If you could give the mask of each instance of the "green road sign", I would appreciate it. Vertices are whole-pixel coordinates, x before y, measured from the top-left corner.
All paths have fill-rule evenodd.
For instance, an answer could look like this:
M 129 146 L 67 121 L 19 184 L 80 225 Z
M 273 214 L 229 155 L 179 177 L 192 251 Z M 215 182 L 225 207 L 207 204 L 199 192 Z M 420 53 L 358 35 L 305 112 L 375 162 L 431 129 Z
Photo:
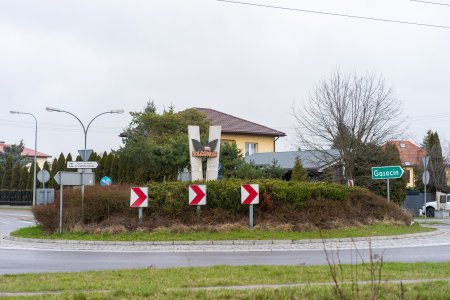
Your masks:
M 402 166 L 384 166 L 382 167 L 372 167 L 372 179 L 394 179 L 399 178 L 403 175 L 404 171 L 401 167 Z

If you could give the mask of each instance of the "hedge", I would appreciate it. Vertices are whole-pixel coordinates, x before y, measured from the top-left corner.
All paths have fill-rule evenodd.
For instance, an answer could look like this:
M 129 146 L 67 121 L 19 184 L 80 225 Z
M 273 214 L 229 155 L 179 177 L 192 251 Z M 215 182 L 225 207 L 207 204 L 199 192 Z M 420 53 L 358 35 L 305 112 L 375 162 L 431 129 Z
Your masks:
M 201 217 L 197 216 L 195 207 L 188 206 L 188 191 L 190 182 L 178 182 L 149 183 L 149 207 L 144 210 L 145 227 L 151 229 L 177 224 L 202 226 L 206 224 L 245 223 L 247 218 L 248 206 L 240 204 L 240 188 L 242 184 L 259 184 L 260 194 L 260 204 L 254 206 L 255 222 L 288 223 L 297 228 L 304 228 L 310 225 L 317 228 L 329 228 L 340 222 L 344 226 L 368 223 L 374 220 L 390 219 L 407 224 L 411 219 L 397 204 L 389 203 L 384 199 L 362 188 L 350 188 L 343 185 L 314 182 L 290 182 L 279 180 L 251 180 L 228 179 L 207 183 L 207 205 L 201 208 Z M 130 229 L 137 229 L 137 208 L 130 208 L 130 186 L 124 185 L 86 187 L 84 205 L 84 224 L 95 226 L 105 224 L 120 225 Z M 64 214 L 63 219 L 65 228 L 73 228 L 81 225 L 81 203 L 80 190 L 75 188 L 65 188 L 64 193 Z M 49 231 L 54 231 L 58 228 L 59 212 L 59 200 L 53 204 L 35 207 L 33 211 L 37 221 Z

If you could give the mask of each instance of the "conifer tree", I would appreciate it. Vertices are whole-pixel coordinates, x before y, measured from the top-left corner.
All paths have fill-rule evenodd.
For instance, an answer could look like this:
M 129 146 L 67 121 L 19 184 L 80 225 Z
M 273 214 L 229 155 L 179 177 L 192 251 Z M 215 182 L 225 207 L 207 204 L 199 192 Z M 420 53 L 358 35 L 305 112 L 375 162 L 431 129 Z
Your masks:
M 292 170 L 291 181 L 307 181 L 308 177 L 308 174 L 306 169 L 304 169 L 300 159 L 297 156 Z
M 107 176 L 111 178 L 110 174 L 111 172 L 111 154 L 109 154 L 104 156 L 103 171 L 102 177 L 105 176 Z
M 57 168 L 58 164 L 58 160 L 55 158 L 51 166 L 50 177 L 50 179 L 48 183 L 49 188 L 56 188 L 57 186 L 56 181 L 54 179 L 55 176 L 58 171 Z
M 62 171 L 64 171 L 66 168 L 66 162 L 64 154 L 61 152 L 58 158 L 57 165 L 57 172 Z
M 31 164 L 30 170 L 28 174 L 28 182 L 27 184 L 29 189 L 33 190 L 34 174 L 34 164 Z M 36 175 L 41 169 L 38 163 L 36 166 Z M 36 181 L 36 188 L 38 185 L 38 181 Z
M 431 192 L 441 191 L 442 193 L 447 191 L 446 164 L 442 154 L 442 149 L 438 133 L 433 131 L 429 130 L 424 138 L 422 145 L 425 149 L 429 158 L 428 170 L 430 175 L 429 187 L 426 189 Z
M 1 188 L 5 190 L 9 190 L 11 187 L 12 182 L 13 164 L 13 158 L 12 156 L 8 156 L 5 161 L 4 174 L 2 179 Z
M 96 176 L 100 181 L 103 176 L 104 176 L 104 165 L 105 159 L 107 155 L 107 154 L 106 150 L 102 155 L 97 158 L 97 160 L 99 164 L 97 169 L 96 170 Z
M 73 161 L 71 153 L 68 153 L 67 158 L 66 156 L 64 170 L 66 171 L 68 170 L 67 166 L 67 162 Z
M 11 182 L 10 189 L 12 190 L 16 190 L 20 189 L 21 166 L 18 164 L 17 164 L 13 166 Z
M 113 182 L 118 182 L 118 168 L 119 166 L 117 157 L 114 154 L 110 153 L 111 157 L 111 164 L 110 177 Z
M 21 169 L 21 173 L 19 185 L 19 189 L 21 190 L 25 190 L 29 187 L 27 185 L 28 179 L 28 168 L 26 167 L 22 167 Z
M 0 168 L 0 187 L 1 189 L 1 185 L 4 173 L 4 169 L 1 165 Z

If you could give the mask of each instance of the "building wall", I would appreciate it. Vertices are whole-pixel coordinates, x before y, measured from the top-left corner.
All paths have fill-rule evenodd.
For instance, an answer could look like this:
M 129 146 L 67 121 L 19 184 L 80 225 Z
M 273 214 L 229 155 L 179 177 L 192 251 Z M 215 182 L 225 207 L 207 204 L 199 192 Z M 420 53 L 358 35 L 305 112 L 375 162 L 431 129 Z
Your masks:
M 236 145 L 242 152 L 245 156 L 246 143 L 257 143 L 257 153 L 268 152 L 275 152 L 274 145 L 275 138 L 271 136 L 246 135 L 230 134 L 224 134 L 224 132 L 221 136 L 221 142 L 232 142 L 236 143 Z
M 408 177 L 407 178 L 407 187 L 411 187 L 411 188 L 415 186 L 414 177 L 414 171 L 413 167 L 409 167 L 403 166 L 404 172 L 404 176 L 410 176 Z

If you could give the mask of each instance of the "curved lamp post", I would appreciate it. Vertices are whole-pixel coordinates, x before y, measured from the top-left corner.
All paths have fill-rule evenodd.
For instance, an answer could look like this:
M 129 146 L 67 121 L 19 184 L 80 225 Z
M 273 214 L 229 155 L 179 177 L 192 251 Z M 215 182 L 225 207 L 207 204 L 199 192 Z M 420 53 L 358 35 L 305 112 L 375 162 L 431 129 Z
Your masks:
M 120 114 L 125 113 L 123 109 L 112 110 L 101 113 L 92 118 L 86 127 L 83 123 L 77 116 L 70 112 L 57 108 L 50 107 L 46 107 L 46 110 L 50 112 L 59 112 L 66 113 L 76 118 L 81 125 L 83 129 L 84 137 L 84 160 L 88 160 L 88 157 L 86 157 L 87 138 L 87 134 L 90 126 L 95 119 L 102 115 L 107 114 Z M 84 224 L 84 185 L 81 185 L 82 201 L 82 221 Z M 84 171 L 85 170 L 83 170 L 82 175 Z M 82 178 L 82 182 L 83 184 L 83 180 Z
M 11 114 L 20 114 L 29 115 L 33 117 L 35 121 L 35 138 L 34 157 L 34 165 L 33 184 L 33 201 L 32 205 L 35 206 L 36 204 L 36 172 L 37 156 L 36 158 L 37 150 L 37 120 L 35 116 L 31 113 L 15 111 L 10 111 Z

